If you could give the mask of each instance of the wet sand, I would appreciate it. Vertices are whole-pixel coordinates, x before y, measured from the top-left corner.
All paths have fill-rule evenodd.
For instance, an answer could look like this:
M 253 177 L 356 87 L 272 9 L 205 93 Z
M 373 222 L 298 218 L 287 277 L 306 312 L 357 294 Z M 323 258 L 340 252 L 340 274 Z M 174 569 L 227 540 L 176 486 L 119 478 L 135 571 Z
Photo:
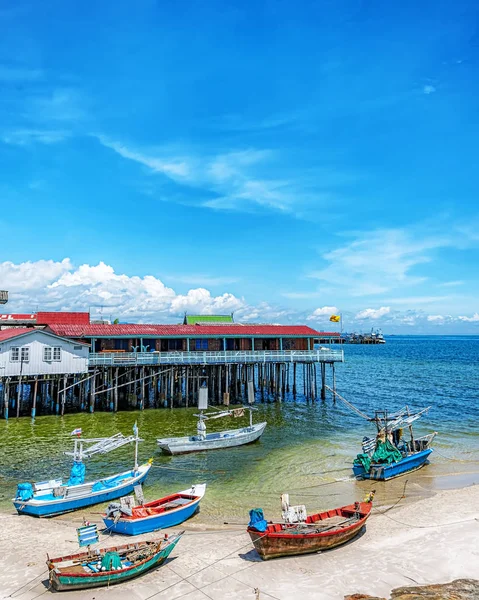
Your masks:
M 479 486 L 434 492 L 427 498 L 414 499 L 414 485 L 407 485 L 408 496 L 389 511 L 386 506 L 375 507 L 363 535 L 344 546 L 322 553 L 262 562 L 253 548 L 242 525 L 209 525 L 201 521 L 200 514 L 181 527 L 186 533 L 167 564 L 141 578 L 110 588 L 67 592 L 70 600 L 101 600 L 105 598 L 145 600 L 255 599 L 298 600 L 340 600 L 347 594 L 357 592 L 388 597 L 390 590 L 401 585 L 443 583 L 458 578 L 479 578 Z M 47 551 L 52 557 L 76 551 L 77 547 L 75 527 L 81 525 L 81 516 L 77 513 L 49 520 L 37 519 L 4 512 L 0 514 L 0 597 L 27 600 L 49 595 L 45 558 Z M 114 545 L 122 537 L 101 535 L 101 546 Z M 100 523 L 99 515 L 92 515 L 92 520 Z M 142 537 L 154 538 L 155 533 Z

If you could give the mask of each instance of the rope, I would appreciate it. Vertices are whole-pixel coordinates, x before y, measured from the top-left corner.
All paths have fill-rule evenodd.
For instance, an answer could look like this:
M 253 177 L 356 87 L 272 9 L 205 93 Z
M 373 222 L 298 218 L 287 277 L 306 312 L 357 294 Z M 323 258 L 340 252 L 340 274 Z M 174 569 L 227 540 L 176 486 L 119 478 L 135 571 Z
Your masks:
M 40 574 L 36 576 L 32 579 L 24 584 L 16 590 L 11 593 L 8 597 L 9 598 L 13 598 L 15 593 L 16 594 L 26 586 L 28 585 L 40 577 L 42 577 L 48 573 L 47 569 Z M 28 592 L 32 589 L 37 585 L 38 585 L 38 581 L 30 588 L 24 592 L 21 593 L 25 593 Z
M 352 410 L 357 414 L 363 418 L 369 421 L 372 419 L 367 415 L 358 409 L 353 405 L 337 392 L 328 386 L 324 386 L 330 391 Z

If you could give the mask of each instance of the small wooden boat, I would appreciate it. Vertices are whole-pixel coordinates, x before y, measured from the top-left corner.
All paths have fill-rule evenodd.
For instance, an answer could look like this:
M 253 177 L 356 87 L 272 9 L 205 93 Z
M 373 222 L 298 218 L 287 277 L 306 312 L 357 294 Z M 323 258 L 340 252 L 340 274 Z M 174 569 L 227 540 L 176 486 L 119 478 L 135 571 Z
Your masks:
M 138 430 L 135 423 L 133 436 L 124 436 L 120 433 L 108 438 L 82 439 L 76 438 L 73 452 L 66 452 L 73 457 L 73 464 L 69 480 L 64 484 L 61 479 L 52 479 L 42 482 L 18 484 L 16 496 L 12 501 L 19 514 L 40 517 L 50 517 L 79 509 L 99 503 L 110 501 L 133 492 L 135 486 L 144 482 L 151 467 L 151 461 L 145 464 L 138 465 L 138 442 L 142 441 L 138 436 Z M 103 454 L 132 442 L 135 444 L 135 456 L 133 469 L 90 482 L 85 482 L 85 466 L 82 459 L 98 454 Z M 72 435 L 81 435 L 81 429 L 73 431 Z
M 256 550 L 263 560 L 281 557 L 312 553 L 333 548 L 349 541 L 359 534 L 370 514 L 373 502 L 357 502 L 353 504 L 308 516 L 304 522 L 294 523 L 260 523 L 258 529 L 250 524 L 247 529 Z
M 253 425 L 252 420 L 252 411 L 257 409 L 250 406 L 246 406 L 225 411 L 209 413 L 205 414 L 201 411 L 199 415 L 194 415 L 199 418 L 197 426 L 197 435 L 191 436 L 158 439 L 157 442 L 160 448 L 164 453 L 172 455 L 193 452 L 226 448 L 253 443 L 261 437 L 267 424 L 266 422 L 259 423 Z M 238 417 L 244 415 L 245 410 L 250 410 L 250 425 L 243 428 L 212 433 L 206 433 L 206 428 L 205 421 L 229 416 Z
M 382 411 L 377 411 L 375 417 L 371 418 L 377 426 L 377 436 L 373 438 L 364 437 L 362 444 L 363 452 L 356 457 L 353 464 L 353 474 L 360 479 L 369 479 L 381 481 L 385 481 L 419 469 L 427 464 L 429 455 L 434 451 L 430 446 L 438 432 L 434 432 L 416 439 L 413 434 L 412 423 L 429 410 L 429 407 L 417 413 L 411 413 L 407 406 L 396 414 L 390 415 Z M 409 428 L 410 439 L 406 440 L 402 437 L 405 426 Z
M 144 541 L 96 550 L 89 550 L 58 558 L 48 559 L 47 563 L 51 586 L 58 591 L 85 589 L 116 584 L 139 576 L 160 566 L 168 557 L 180 539 L 184 531 L 168 538 Z
M 206 484 L 196 484 L 190 488 L 151 502 L 136 506 L 131 508 L 131 515 L 123 513 L 119 504 L 110 505 L 108 513 L 102 516 L 104 522 L 109 531 L 129 535 L 137 535 L 178 525 L 193 515 L 197 510 L 206 490 Z

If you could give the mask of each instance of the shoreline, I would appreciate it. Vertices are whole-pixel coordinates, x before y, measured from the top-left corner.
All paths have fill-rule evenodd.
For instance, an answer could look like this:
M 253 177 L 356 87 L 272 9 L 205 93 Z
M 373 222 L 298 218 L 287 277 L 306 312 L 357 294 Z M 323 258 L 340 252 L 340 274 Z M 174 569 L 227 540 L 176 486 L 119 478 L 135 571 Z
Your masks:
M 444 583 L 459 578 L 479 578 L 479 484 L 458 489 L 438 491 L 433 496 L 399 504 L 390 510 L 375 506 L 364 533 L 344 546 L 321 553 L 261 562 L 253 548 L 243 525 L 203 524 L 193 519 L 170 531 L 187 530 L 168 563 L 145 576 L 114 587 L 114 598 L 142 600 L 172 600 L 176 598 L 195 600 L 210 598 L 217 600 L 254 598 L 255 588 L 260 590 L 259 599 L 342 600 L 346 594 L 361 593 L 387 597 L 392 588 L 414 584 Z M 81 524 L 81 515 L 72 512 L 72 519 L 63 517 L 45 520 L 1 512 L 0 517 L 0 588 L 3 599 L 11 595 L 19 600 L 32 600 L 41 594 L 50 593 L 42 582 L 46 578 L 45 553 L 56 556 L 71 552 L 77 548 L 75 527 Z M 68 592 L 70 600 L 103 599 L 113 592 L 106 587 L 92 590 Z M 100 546 L 114 545 L 122 536 L 101 536 Z M 144 538 L 163 537 L 163 531 L 139 537 Z M 92 522 L 101 523 L 99 516 L 90 513 Z

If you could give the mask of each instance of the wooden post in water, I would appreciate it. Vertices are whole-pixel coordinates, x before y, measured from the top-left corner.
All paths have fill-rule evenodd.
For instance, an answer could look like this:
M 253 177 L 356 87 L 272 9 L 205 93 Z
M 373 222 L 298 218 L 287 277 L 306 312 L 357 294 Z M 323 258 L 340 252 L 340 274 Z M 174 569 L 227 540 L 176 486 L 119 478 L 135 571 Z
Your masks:
M 293 364 L 293 385 L 292 389 L 293 395 L 295 398 L 297 393 L 296 380 L 296 376 L 297 364 L 295 361 Z
M 117 412 L 118 408 L 118 388 L 119 370 L 118 366 L 115 370 L 114 387 L 113 399 L 114 397 L 113 404 L 113 408 L 114 412 Z
M 5 420 L 8 420 L 9 416 L 9 399 L 10 383 L 10 379 L 8 376 L 4 385 L 4 416 Z
M 94 413 L 95 394 L 96 388 L 96 371 L 95 369 L 92 377 L 90 381 L 90 402 L 89 411 L 90 413 Z
M 17 419 L 19 417 L 21 400 L 22 390 L 22 376 L 20 375 L 19 377 L 17 391 L 17 400 L 16 411 L 16 415 Z
M 67 375 L 65 374 L 63 378 L 63 388 L 61 404 L 61 413 L 62 417 L 64 415 L 66 399 L 66 395 L 67 379 Z M 60 379 L 59 382 L 60 384 Z
M 326 365 L 323 361 L 323 363 L 321 363 L 321 398 L 323 401 L 326 400 Z

